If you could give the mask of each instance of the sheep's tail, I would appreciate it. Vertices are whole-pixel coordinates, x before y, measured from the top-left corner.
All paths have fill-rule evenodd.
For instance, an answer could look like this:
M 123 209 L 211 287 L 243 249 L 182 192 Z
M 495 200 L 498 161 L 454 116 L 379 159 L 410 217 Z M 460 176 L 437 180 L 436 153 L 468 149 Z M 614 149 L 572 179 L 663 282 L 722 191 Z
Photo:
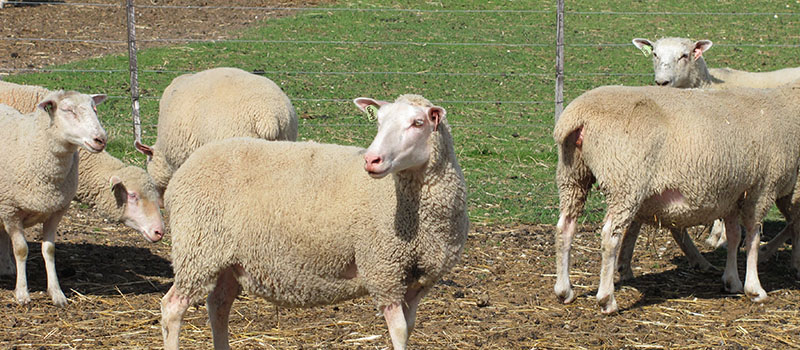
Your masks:
M 561 214 L 574 218 L 578 217 L 582 212 L 591 186 L 595 181 L 594 175 L 584 160 L 583 141 L 585 126 L 585 121 L 576 113 L 569 113 L 565 111 L 557 123 L 554 132 L 554 138 L 558 147 L 557 183 L 559 192 Z

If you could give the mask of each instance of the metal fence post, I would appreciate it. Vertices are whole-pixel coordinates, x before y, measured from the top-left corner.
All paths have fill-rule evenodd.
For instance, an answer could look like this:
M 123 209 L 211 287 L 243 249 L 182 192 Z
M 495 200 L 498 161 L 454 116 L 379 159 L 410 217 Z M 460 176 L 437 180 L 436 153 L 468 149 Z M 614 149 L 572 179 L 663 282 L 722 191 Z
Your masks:
M 130 88 L 132 108 L 132 119 L 134 135 L 136 143 L 141 143 L 141 132 L 140 109 L 139 102 L 138 73 L 137 52 L 135 32 L 135 13 L 133 0 L 127 0 L 127 19 L 128 41 L 129 60 L 130 80 Z
M 556 26 L 557 30 L 556 37 L 556 74 L 555 97 L 555 112 L 554 121 L 557 122 L 561 113 L 563 110 L 563 97 L 564 75 L 564 0 L 557 0 L 557 22 Z

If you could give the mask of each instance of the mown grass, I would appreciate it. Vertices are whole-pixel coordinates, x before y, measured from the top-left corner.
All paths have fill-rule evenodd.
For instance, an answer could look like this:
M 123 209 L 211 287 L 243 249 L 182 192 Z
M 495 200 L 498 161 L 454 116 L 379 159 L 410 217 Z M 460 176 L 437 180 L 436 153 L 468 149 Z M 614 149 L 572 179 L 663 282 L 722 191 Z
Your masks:
M 556 223 L 558 202 L 554 181 L 557 156 L 552 139 L 554 80 L 555 1 L 485 1 L 469 0 L 440 2 L 408 1 L 342 2 L 332 7 L 418 9 L 423 11 L 354 11 L 304 10 L 285 17 L 269 19 L 239 35 L 241 39 L 283 42 L 235 42 L 183 44 L 140 51 L 139 56 L 144 141 L 154 143 L 159 95 L 178 73 L 226 65 L 262 72 L 284 88 L 301 116 L 300 139 L 368 146 L 375 129 L 348 100 L 362 95 L 391 100 L 401 93 L 419 93 L 445 107 L 454 132 L 458 156 L 466 175 L 470 193 L 470 215 L 473 223 Z M 707 2 L 685 1 L 567 1 L 566 32 L 566 101 L 593 87 L 611 84 L 645 85 L 651 82 L 651 62 L 629 43 L 633 37 L 657 38 L 672 36 L 712 39 L 716 45 L 705 55 L 709 65 L 759 71 L 799 65 L 799 48 L 742 46 L 742 44 L 776 44 L 797 45 L 800 41 L 800 15 L 786 14 L 799 11 L 800 1 L 770 1 L 744 0 Z M 8 81 L 116 95 L 99 110 L 113 140 L 108 148 L 112 154 L 141 165 L 144 158 L 132 149 L 128 73 L 58 72 L 9 76 Z M 112 70 L 127 68 L 127 55 L 117 55 L 66 64 L 55 68 Z M 598 220 L 603 215 L 600 195 L 594 195 L 589 206 L 587 220 Z M 428 12 L 432 10 L 535 10 L 540 12 Z M 651 14 L 655 12 L 713 12 L 726 14 Z M 740 15 L 744 12 L 766 12 L 762 15 Z

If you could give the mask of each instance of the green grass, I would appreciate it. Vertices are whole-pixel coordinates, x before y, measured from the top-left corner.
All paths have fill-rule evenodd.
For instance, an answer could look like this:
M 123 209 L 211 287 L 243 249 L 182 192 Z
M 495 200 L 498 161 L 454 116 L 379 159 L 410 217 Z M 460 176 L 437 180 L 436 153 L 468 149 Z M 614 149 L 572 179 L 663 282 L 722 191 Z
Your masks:
M 196 71 L 221 65 L 264 71 L 288 93 L 302 118 L 300 129 L 301 139 L 368 146 L 375 130 L 348 100 L 362 95 L 390 100 L 402 93 L 419 93 L 447 108 L 459 156 L 470 190 L 470 216 L 474 223 L 556 223 L 558 211 L 557 191 L 554 184 L 556 156 L 552 139 L 554 80 L 555 1 L 490 1 L 465 0 L 442 2 L 416 1 L 380 1 L 340 2 L 339 7 L 378 8 L 409 8 L 426 10 L 542 10 L 548 13 L 489 12 L 305 11 L 267 21 L 240 34 L 240 38 L 256 40 L 329 42 L 333 43 L 200 43 L 150 49 L 139 52 L 140 81 L 145 142 L 154 142 L 159 95 L 178 73 L 154 73 L 147 70 Z M 577 12 L 755 12 L 782 13 L 800 10 L 800 3 L 793 1 L 734 0 L 709 2 L 685 1 L 567 1 L 566 30 L 566 97 L 568 101 L 596 86 L 612 84 L 647 85 L 652 79 L 651 62 L 629 43 L 633 37 L 657 38 L 671 36 L 711 39 L 716 44 L 705 55 L 709 65 L 757 71 L 800 65 L 799 48 L 737 47 L 740 43 L 763 44 L 797 44 L 800 40 L 800 15 L 719 15 L 587 14 Z M 142 164 L 145 158 L 133 150 L 127 73 L 56 73 L 13 75 L 8 81 L 116 95 L 100 108 L 101 117 L 112 138 L 109 147 L 111 153 L 133 163 Z M 127 69 L 127 56 L 117 55 L 67 64 L 53 68 L 70 69 Z M 589 204 L 587 221 L 601 219 L 603 208 L 600 195 L 593 195 Z M 483 103 L 479 101 L 521 101 L 527 103 Z M 487 76 L 451 73 L 507 73 Z M 363 72 L 359 74 L 325 74 L 321 72 Z M 617 76 L 612 73 L 629 73 L 641 75 Z M 488 45 L 462 45 L 457 43 L 484 43 Z M 406 72 L 410 74 L 384 74 L 380 72 Z M 364 45 L 344 42 L 372 42 Z

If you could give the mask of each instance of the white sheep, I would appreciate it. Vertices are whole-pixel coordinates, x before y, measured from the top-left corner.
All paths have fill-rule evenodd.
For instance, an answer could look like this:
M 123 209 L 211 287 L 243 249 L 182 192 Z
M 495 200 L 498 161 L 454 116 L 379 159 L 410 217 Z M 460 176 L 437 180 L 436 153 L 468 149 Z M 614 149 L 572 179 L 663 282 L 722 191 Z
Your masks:
M 668 37 L 660 39 L 653 43 L 646 39 L 636 38 L 632 41 L 635 46 L 646 53 L 652 51 L 655 75 L 655 81 L 657 85 L 668 86 L 679 88 L 706 88 L 723 89 L 739 87 L 764 88 L 774 88 L 791 82 L 800 78 L 800 67 L 788 68 L 767 72 L 751 72 L 741 71 L 729 68 L 707 68 L 702 55 L 706 51 L 712 46 L 712 42 L 708 40 L 693 41 L 685 38 Z
M 135 166 L 126 166 L 119 160 L 106 152 L 92 153 L 80 150 L 79 174 L 78 188 L 75 199 L 82 203 L 96 207 L 105 218 L 121 222 L 142 233 L 145 238 L 152 242 L 158 241 L 163 235 L 165 231 L 163 220 L 159 208 L 160 198 L 152 179 L 145 170 Z M 23 113 L 33 112 L 38 104 L 50 91 L 42 87 L 0 82 L 0 104 L 5 104 Z M 0 234 L 0 275 L 7 275 L 15 273 L 13 254 L 10 248 L 10 241 L 8 236 Z
M 18 302 L 24 304 L 31 300 L 28 292 L 25 263 L 29 252 L 23 229 L 42 222 L 43 239 L 42 249 L 47 275 L 48 293 L 56 305 L 66 305 L 67 300 L 60 288 L 56 274 L 54 256 L 54 241 L 57 225 L 76 193 L 78 178 L 78 146 L 93 152 L 102 152 L 106 143 L 106 134 L 97 118 L 96 105 L 106 99 L 105 95 L 86 95 L 71 91 L 56 91 L 46 96 L 33 113 L 24 115 L 8 105 L 0 107 L 0 147 L 4 150 L 0 155 L 0 163 L 5 164 L 0 171 L 0 215 L 4 230 L 11 238 L 16 266 L 16 278 L 15 297 Z
M 679 88 L 702 88 L 725 89 L 735 87 L 766 88 L 774 88 L 791 82 L 800 78 L 800 67 L 788 68 L 767 72 L 749 72 L 736 70 L 729 68 L 707 68 L 702 56 L 704 52 L 711 48 L 713 43 L 709 40 L 694 41 L 684 38 L 669 37 L 660 39 L 653 43 L 646 39 L 636 38 L 632 40 L 633 44 L 645 53 L 652 52 L 653 58 L 655 81 L 657 85 L 668 86 Z M 721 220 L 715 220 L 705 243 L 715 248 L 723 247 L 727 243 L 725 227 Z M 770 246 L 762 251 L 762 257 L 766 258 L 786 241 L 786 236 L 779 235 L 770 242 Z M 688 235 L 684 233 L 680 241 L 690 241 Z M 787 210 L 782 209 L 783 214 Z
M 728 229 L 728 257 L 722 280 L 727 291 L 742 292 L 742 284 L 737 273 L 736 256 L 740 236 L 731 229 L 741 220 L 746 229 L 747 265 L 744 292 L 755 301 L 764 301 L 767 296 L 758 279 L 757 266 L 760 222 L 776 198 L 789 198 L 793 213 L 797 211 L 800 191 L 795 191 L 800 161 L 800 81 L 775 89 L 686 90 L 655 87 L 602 87 L 586 92 L 566 108 L 555 126 L 554 135 L 559 151 L 557 176 L 561 213 L 556 231 L 557 279 L 554 289 L 558 297 L 565 302 L 571 302 L 575 296 L 569 281 L 569 256 L 572 237 L 576 229 L 576 218 L 581 212 L 592 183 L 596 182 L 606 195 L 608 207 L 602 232 L 603 249 L 600 282 L 597 299 L 605 313 L 616 312 L 613 277 L 622 235 L 633 222 L 649 223 L 672 228 L 685 228 L 723 217 Z M 793 264 L 800 264 L 800 254 L 794 254 Z
M 414 327 L 416 311 L 421 299 L 443 275 L 458 262 L 466 239 L 469 224 L 466 208 L 466 185 L 456 157 L 444 109 L 417 95 L 402 95 L 393 103 L 364 98 L 353 100 L 362 110 L 370 112 L 377 108 L 378 132 L 369 149 L 309 142 L 278 142 L 247 138 L 234 138 L 207 144 L 195 151 L 173 177 L 165 194 L 165 203 L 169 214 L 173 246 L 171 254 L 175 276 L 174 283 L 162 300 L 162 329 L 166 350 L 177 349 L 182 318 L 187 309 L 207 295 L 207 304 L 215 349 L 228 349 L 228 317 L 232 303 L 243 288 L 280 306 L 301 307 L 334 303 L 369 294 L 385 317 L 394 349 L 405 349 L 408 336 Z
M 295 110 L 286 94 L 272 80 L 235 68 L 215 68 L 192 74 L 186 74 L 175 78 L 165 90 L 160 101 L 160 105 L 156 143 L 152 146 L 136 143 L 137 149 L 148 156 L 147 168 L 162 194 L 174 171 L 178 169 L 194 150 L 208 142 L 231 137 L 252 137 L 270 140 L 296 140 L 297 136 L 298 122 Z

